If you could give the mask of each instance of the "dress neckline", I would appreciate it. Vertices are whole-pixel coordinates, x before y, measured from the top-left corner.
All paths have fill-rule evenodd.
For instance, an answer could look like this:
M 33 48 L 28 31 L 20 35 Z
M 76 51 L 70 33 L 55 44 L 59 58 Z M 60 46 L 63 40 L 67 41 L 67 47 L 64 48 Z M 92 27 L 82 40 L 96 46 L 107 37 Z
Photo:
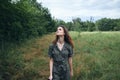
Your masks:
M 60 52 L 61 51 L 62 51 L 64 47 L 65 43 L 66 42 L 64 42 L 61 49 L 60 48 L 57 42 L 56 45 Z

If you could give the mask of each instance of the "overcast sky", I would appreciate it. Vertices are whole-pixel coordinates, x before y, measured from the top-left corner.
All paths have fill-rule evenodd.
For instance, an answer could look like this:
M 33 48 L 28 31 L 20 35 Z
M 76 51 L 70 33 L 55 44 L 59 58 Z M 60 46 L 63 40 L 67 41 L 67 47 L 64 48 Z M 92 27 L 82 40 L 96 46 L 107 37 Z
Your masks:
M 109 18 L 120 18 L 120 0 L 38 0 L 36 1 L 41 2 L 43 6 L 48 8 L 53 18 L 54 17 L 58 19 L 61 19 L 67 22 L 72 20 L 74 18 L 78 17 L 82 19 L 83 21 L 88 20 L 90 20 L 91 15 L 94 19 L 95 20 L 106 17 Z

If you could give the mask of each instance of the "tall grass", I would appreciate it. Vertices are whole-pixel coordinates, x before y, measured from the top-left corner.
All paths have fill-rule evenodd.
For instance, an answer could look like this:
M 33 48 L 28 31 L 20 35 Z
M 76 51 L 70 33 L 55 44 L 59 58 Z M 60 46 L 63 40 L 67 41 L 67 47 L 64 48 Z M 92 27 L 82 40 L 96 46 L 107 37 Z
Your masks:
M 120 33 L 118 32 L 101 32 L 85 33 L 81 33 L 81 36 L 79 37 L 74 33 L 76 32 L 71 32 L 71 34 L 75 42 L 75 51 L 74 49 L 75 54 L 73 62 L 74 66 L 74 75 L 73 80 L 119 80 L 120 78 L 120 68 L 119 70 L 120 64 L 119 62 L 120 58 Z
M 74 50 L 73 64 L 74 68 L 74 76 L 72 80 L 119 80 L 120 78 L 120 68 L 119 70 L 120 64 L 119 62 L 120 58 L 120 33 L 118 32 L 92 32 L 94 33 L 87 32 L 83 32 L 79 34 L 80 33 L 74 32 L 70 32 L 70 34 L 72 37 L 73 38 L 75 47 Z M 48 35 L 44 36 L 41 38 L 36 39 L 33 43 L 31 41 L 31 46 L 27 46 L 23 48 L 25 50 L 24 55 L 25 61 L 26 66 L 25 69 L 29 69 L 33 71 L 28 71 L 28 73 L 33 73 L 31 74 L 27 74 L 28 77 L 31 76 L 32 80 L 45 80 L 48 78 L 49 74 L 49 58 L 47 53 L 49 45 L 54 38 L 55 37 L 52 33 L 51 35 Z M 25 48 L 26 49 L 28 50 L 26 52 Z M 29 79 L 30 80 L 29 77 L 27 80 Z M 36 75 L 38 76 L 35 76 Z
M 12 80 L 16 79 L 16 74 L 19 74 L 20 70 L 21 72 L 24 66 L 23 64 L 24 60 L 23 60 L 21 51 L 19 51 L 18 47 L 20 46 L 13 43 L 5 42 L 0 42 L 1 46 L 0 44 L 0 80 Z
M 75 47 L 74 48 L 73 65 L 74 71 L 74 75 L 72 79 L 73 80 L 119 80 L 120 78 L 120 68 L 119 70 L 120 65 L 119 60 L 120 62 L 120 32 L 82 32 L 81 31 L 80 36 L 78 32 L 70 32 L 71 37 L 72 36 L 74 43 Z M 53 34 L 48 34 L 50 35 L 45 35 L 42 37 L 27 41 L 25 44 L 18 48 L 17 48 L 23 56 L 23 62 L 24 66 L 22 70 L 18 73 L 17 72 L 15 76 L 14 74 L 14 80 L 47 80 L 47 79 L 49 75 L 49 58 L 47 52 L 48 52 L 48 48 L 52 41 L 53 39 L 54 41 L 55 35 Z

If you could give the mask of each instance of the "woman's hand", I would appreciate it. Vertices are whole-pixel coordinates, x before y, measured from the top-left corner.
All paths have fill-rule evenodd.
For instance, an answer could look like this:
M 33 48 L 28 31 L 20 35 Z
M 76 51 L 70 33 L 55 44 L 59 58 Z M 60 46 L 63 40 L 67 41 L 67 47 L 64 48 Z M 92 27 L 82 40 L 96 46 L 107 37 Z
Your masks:
M 70 76 L 73 77 L 73 71 L 70 71 Z
M 52 73 L 53 69 L 52 71 L 53 67 L 53 58 L 50 58 L 49 67 L 50 65 L 50 75 L 48 80 L 52 80 L 53 76 Z
M 52 80 L 53 76 L 50 75 L 49 78 L 49 80 Z

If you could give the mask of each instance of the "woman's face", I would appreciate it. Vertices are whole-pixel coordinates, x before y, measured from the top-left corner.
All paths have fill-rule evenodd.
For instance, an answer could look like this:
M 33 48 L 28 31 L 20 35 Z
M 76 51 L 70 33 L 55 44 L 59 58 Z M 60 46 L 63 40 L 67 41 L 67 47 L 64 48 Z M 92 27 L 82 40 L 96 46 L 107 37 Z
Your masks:
M 65 33 L 64 34 L 64 29 L 62 27 L 58 27 L 56 33 L 56 35 L 61 36 L 59 35 L 64 35 Z

